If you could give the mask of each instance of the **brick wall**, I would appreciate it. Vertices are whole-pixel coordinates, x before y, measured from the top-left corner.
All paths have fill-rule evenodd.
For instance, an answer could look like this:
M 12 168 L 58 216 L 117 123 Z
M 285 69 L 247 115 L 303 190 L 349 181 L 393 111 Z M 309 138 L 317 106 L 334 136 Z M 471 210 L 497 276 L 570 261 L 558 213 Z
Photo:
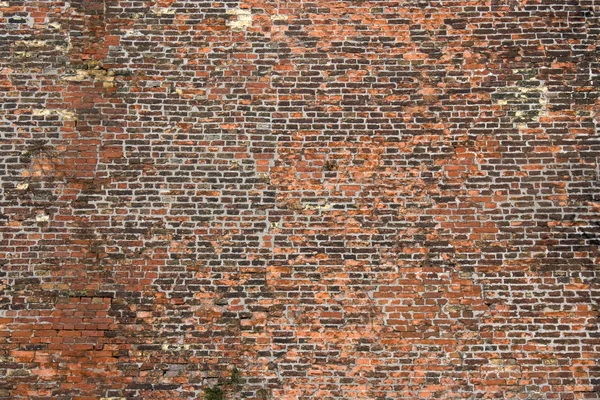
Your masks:
M 600 399 L 599 265 L 600 261 L 600 3 L 596 0 L 70 0 L 0 0 L 0 399 L 59 399 L 396 399 L 431 398 Z

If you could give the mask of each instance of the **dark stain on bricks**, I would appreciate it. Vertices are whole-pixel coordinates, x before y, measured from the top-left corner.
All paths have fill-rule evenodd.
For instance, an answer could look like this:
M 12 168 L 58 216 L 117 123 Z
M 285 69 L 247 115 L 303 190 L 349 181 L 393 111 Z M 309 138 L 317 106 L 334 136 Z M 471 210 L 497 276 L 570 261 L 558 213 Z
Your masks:
M 0 399 L 227 399 L 598 398 L 600 387 L 599 299 L 600 165 L 599 59 L 600 10 L 594 0 L 323 1 L 230 0 L 219 2 L 183 0 L 86 0 L 30 2 L 0 1 L 0 376 Z

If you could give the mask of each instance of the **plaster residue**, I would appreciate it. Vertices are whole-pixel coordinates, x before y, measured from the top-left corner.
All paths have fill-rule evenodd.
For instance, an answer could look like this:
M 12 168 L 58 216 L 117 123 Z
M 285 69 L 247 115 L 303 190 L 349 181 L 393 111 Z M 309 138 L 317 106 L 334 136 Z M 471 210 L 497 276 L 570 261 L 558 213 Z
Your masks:
M 151 9 L 152 13 L 153 13 L 158 16 L 169 15 L 174 15 L 176 12 L 176 10 L 171 8 L 165 7 L 155 7 Z
M 49 220 L 49 215 L 45 214 L 37 214 L 36 217 L 36 222 L 48 222 Z
M 492 98 L 496 104 L 507 107 L 507 114 L 515 123 L 520 124 L 539 121 L 539 117 L 547 114 L 548 94 L 548 89 L 544 82 L 536 78 L 537 72 L 535 69 L 514 69 L 513 74 L 522 75 L 524 79 L 508 86 L 499 88 L 492 94 Z
M 230 26 L 233 31 L 243 31 L 247 28 L 251 26 L 252 20 L 251 10 L 247 9 L 229 9 L 226 14 L 235 16 L 237 18 L 229 20 L 226 25 Z
M 309 210 L 330 210 L 331 208 L 331 204 L 327 203 L 325 204 L 308 204 L 304 205 L 304 209 Z
M 288 19 L 288 15 L 278 14 L 274 15 L 272 15 L 270 16 L 271 20 L 276 21 L 287 21 Z
M 47 45 L 47 41 L 43 40 L 19 40 L 15 42 L 15 45 L 19 46 L 30 47 L 43 47 Z
M 63 109 L 49 109 L 44 108 L 44 109 L 32 109 L 32 115 L 37 116 L 43 116 L 56 115 L 60 117 L 66 121 L 73 121 L 77 119 L 75 112 L 69 110 Z
M 190 349 L 190 345 L 186 345 L 168 344 L 164 344 L 160 347 L 165 351 L 183 351 L 188 350 Z
M 73 71 L 73 73 L 66 75 L 61 78 L 62 80 L 72 82 L 83 82 L 89 80 L 98 81 L 102 82 L 105 88 L 110 87 L 114 87 L 114 71 L 108 71 L 101 66 L 101 65 L 97 63 L 89 62 L 82 68 L 78 68 Z

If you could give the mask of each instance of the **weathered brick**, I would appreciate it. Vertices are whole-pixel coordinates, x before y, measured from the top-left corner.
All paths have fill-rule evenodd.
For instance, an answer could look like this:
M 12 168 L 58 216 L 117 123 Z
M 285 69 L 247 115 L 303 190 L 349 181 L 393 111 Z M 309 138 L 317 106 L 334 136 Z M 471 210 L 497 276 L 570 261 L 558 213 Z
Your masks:
M 0 0 L 0 155 L 0 374 L 0 398 L 189 398 L 230 399 L 597 398 L 600 391 L 598 297 L 600 194 L 599 80 L 598 45 L 600 7 L 594 0 L 311 1 L 237 0 L 214 2 L 191 0 L 87 0 L 23 2 Z

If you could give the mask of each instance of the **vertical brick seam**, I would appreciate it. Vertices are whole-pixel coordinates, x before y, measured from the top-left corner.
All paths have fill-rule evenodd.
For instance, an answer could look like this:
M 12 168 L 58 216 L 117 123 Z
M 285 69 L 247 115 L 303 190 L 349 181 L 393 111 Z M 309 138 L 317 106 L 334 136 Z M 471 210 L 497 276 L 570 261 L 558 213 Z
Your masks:
M 390 399 L 439 398 L 600 399 L 599 267 L 600 221 L 600 4 L 595 0 L 312 0 L 134 0 L 0 1 L 0 399 Z

